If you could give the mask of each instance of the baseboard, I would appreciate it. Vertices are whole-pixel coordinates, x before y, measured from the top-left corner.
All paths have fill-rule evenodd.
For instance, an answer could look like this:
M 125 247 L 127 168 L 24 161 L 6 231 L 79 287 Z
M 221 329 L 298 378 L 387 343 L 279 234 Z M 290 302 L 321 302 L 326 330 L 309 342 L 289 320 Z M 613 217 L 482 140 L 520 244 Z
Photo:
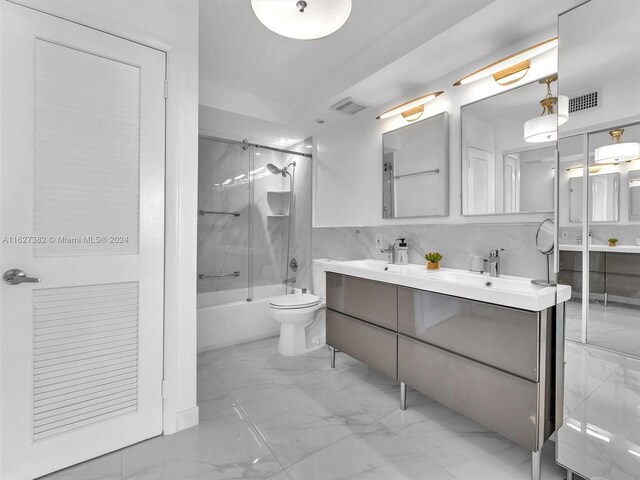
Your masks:
M 183 430 L 199 425 L 199 406 L 194 407 L 189 409 L 178 412 L 176 416 L 176 433 Z

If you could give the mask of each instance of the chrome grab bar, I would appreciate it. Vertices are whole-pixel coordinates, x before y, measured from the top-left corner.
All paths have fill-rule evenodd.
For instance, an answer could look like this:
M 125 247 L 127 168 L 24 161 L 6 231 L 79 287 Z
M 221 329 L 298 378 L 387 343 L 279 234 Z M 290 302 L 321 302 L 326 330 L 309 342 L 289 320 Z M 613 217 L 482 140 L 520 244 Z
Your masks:
M 438 174 L 440 173 L 440 169 L 432 169 L 434 170 L 429 170 L 412 173 L 394 176 L 393 178 L 396 179 L 413 176 L 427 174 Z
M 233 273 L 212 275 L 200 274 L 198 275 L 199 279 L 219 278 L 226 277 L 236 277 L 240 276 L 240 271 L 234 271 Z
M 236 216 L 236 217 L 240 216 L 240 212 L 236 211 L 232 212 L 214 211 L 209 211 L 201 209 L 199 212 L 200 215 L 211 214 L 230 215 Z

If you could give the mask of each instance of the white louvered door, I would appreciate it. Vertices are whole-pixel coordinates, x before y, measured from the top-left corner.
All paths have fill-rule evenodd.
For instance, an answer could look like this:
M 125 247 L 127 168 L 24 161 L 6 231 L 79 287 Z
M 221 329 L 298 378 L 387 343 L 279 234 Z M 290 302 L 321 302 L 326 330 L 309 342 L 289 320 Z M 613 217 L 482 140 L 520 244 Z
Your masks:
M 162 433 L 164 218 L 164 108 L 165 53 L 20 6 L 4 2 L 1 22 L 0 137 L 0 273 L 18 268 L 41 283 L 0 284 L 0 478 L 10 480 L 31 479 Z

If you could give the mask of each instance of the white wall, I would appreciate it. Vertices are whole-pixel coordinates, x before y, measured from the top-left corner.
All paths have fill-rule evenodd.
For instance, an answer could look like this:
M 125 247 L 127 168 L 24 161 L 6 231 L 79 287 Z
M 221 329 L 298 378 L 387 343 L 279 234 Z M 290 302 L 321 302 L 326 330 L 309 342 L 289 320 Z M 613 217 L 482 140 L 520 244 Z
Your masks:
M 168 434 L 198 424 L 198 411 L 196 403 L 196 249 L 197 227 L 198 70 L 198 0 L 20 0 L 16 2 L 160 49 L 168 52 L 169 97 L 167 103 L 166 171 L 165 318 L 165 377 L 164 432 Z
M 476 61 L 387 104 L 363 113 L 339 128 L 319 132 L 316 136 L 318 152 L 315 176 L 314 227 L 371 225 L 446 224 L 539 222 L 549 214 L 533 214 L 463 217 L 461 213 L 461 146 L 460 107 L 464 105 L 548 75 L 557 70 L 557 52 L 553 50 L 533 59 L 529 73 L 520 82 L 508 87 L 501 87 L 491 79 L 486 79 L 461 87 L 452 87 L 453 83 L 466 74 L 509 54 L 556 35 L 555 28 L 551 28 L 507 47 L 488 57 Z M 382 219 L 382 167 L 382 134 L 406 124 L 402 117 L 398 116 L 385 120 L 375 120 L 378 114 L 409 99 L 437 90 L 445 90 L 444 94 L 425 106 L 424 118 L 446 111 L 449 112 L 450 158 L 450 215 L 444 218 Z

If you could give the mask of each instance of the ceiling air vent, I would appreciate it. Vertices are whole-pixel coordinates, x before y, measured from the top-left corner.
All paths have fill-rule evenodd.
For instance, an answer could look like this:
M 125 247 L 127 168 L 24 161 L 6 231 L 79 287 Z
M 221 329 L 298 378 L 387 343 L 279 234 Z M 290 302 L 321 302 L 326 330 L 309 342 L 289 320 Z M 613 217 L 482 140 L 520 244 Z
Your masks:
M 362 101 L 356 99 L 352 97 L 348 97 L 344 99 L 331 106 L 331 108 L 339 112 L 349 115 L 355 115 L 364 110 L 370 107 L 370 105 Z
M 574 97 L 569 99 L 569 113 L 573 113 L 597 107 L 598 105 L 598 100 L 599 96 L 597 91 Z

